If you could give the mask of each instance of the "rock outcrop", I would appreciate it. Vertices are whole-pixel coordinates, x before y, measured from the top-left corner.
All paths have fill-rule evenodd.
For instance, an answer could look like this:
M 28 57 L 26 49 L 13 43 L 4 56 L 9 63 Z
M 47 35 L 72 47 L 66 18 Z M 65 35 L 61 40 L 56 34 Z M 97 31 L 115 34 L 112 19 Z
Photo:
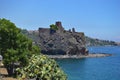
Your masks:
M 70 30 L 68 31 L 64 30 L 64 28 L 62 26 L 61 22 L 56 22 L 55 26 L 58 27 L 56 28 L 58 29 L 53 31 L 52 29 L 48 28 L 39 28 L 39 41 L 38 39 L 34 39 L 34 42 L 38 45 L 39 45 L 43 54 L 54 55 L 59 55 L 57 54 L 62 55 L 87 55 L 88 53 L 88 52 L 85 46 L 85 38 L 84 33 L 80 32 L 75 32 L 75 31 L 74 27 L 71 32 Z

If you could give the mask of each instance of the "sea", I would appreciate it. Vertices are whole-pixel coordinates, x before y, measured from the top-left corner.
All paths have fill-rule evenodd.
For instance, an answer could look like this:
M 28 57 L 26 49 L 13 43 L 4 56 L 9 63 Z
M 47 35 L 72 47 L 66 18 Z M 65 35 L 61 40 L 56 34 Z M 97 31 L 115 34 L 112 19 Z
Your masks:
M 60 66 L 64 71 L 67 75 L 68 76 L 68 80 L 120 80 L 120 46 L 100 46 L 98 47 L 88 47 L 88 48 L 91 54 L 92 53 L 101 53 L 112 54 L 112 56 L 106 57 L 94 58 L 90 58 L 74 59 L 56 59 L 56 60 Z

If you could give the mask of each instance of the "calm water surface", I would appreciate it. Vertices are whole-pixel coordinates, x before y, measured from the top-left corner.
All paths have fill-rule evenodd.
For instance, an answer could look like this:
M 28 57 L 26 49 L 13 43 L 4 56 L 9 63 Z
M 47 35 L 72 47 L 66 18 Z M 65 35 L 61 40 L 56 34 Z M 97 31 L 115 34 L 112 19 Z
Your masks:
M 91 47 L 87 48 L 91 51 L 90 52 L 103 53 L 112 54 L 114 55 L 109 57 L 96 58 L 92 58 L 76 59 L 57 59 L 58 64 L 59 64 L 64 71 L 65 71 L 68 76 L 68 80 L 120 80 L 120 46 L 115 46 L 117 47 Z

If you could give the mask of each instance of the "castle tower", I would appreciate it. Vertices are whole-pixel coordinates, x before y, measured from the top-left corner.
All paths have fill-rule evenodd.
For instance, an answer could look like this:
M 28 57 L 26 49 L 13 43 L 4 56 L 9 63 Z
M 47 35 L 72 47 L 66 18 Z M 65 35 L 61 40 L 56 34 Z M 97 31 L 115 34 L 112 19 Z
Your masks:
M 72 32 L 74 33 L 75 32 L 75 28 L 72 28 Z
M 59 31 L 64 31 L 64 27 L 63 29 L 62 24 L 60 21 L 56 22 L 55 24 L 58 28 Z

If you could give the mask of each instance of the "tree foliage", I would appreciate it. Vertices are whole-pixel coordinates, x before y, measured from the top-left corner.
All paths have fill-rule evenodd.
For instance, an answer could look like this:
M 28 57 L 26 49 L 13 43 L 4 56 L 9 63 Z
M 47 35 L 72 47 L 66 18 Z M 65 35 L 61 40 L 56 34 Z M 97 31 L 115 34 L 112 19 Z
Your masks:
M 54 30 L 58 30 L 58 27 L 56 25 L 52 24 L 50 25 L 50 29 Z
M 21 80 L 23 80 L 25 78 L 29 79 L 32 78 L 38 78 L 40 80 L 67 80 L 66 74 L 61 70 L 56 62 L 52 59 L 51 59 L 44 55 L 34 55 L 30 58 L 29 63 L 29 65 L 21 69 L 17 69 L 17 70 L 19 73 L 19 77 L 21 77 Z
M 0 19 L 0 47 L 1 55 L 3 56 L 3 60 L 5 65 L 8 66 L 13 63 L 16 62 L 22 63 L 20 64 L 23 66 L 27 65 L 29 57 L 32 56 L 32 53 L 36 53 L 39 52 L 39 49 L 33 45 L 32 44 L 32 40 L 31 40 L 21 33 L 21 30 L 15 26 L 16 25 L 8 20 L 4 19 Z

